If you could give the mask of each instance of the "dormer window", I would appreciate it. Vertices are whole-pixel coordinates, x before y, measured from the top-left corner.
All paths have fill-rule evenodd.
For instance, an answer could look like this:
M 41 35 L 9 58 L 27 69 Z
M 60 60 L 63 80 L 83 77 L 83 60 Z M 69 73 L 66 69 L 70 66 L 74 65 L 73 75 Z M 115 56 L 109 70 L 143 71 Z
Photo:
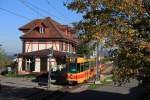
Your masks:
M 39 27 L 39 33 L 43 34 L 45 30 L 44 27 Z

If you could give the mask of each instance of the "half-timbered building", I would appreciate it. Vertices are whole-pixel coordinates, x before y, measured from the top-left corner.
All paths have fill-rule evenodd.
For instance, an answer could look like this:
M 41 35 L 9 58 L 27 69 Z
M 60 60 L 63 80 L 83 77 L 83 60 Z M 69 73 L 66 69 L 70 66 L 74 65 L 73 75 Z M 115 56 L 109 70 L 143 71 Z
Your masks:
M 52 70 L 59 70 L 64 67 L 65 67 L 65 58 L 70 55 L 75 55 L 76 53 L 76 48 L 78 44 L 78 42 L 73 31 L 71 27 L 69 27 L 66 25 L 62 25 L 49 17 L 44 18 L 46 19 L 38 19 L 34 20 L 23 26 L 18 29 L 22 32 L 22 36 L 20 38 L 22 41 L 22 53 L 18 54 L 18 73 L 22 74 L 33 73 L 31 72 L 43 73 L 48 71 L 49 69 L 50 64 L 51 64 Z M 49 52 L 49 48 L 53 48 L 54 52 L 52 60 L 51 58 L 50 60 L 48 56 Z

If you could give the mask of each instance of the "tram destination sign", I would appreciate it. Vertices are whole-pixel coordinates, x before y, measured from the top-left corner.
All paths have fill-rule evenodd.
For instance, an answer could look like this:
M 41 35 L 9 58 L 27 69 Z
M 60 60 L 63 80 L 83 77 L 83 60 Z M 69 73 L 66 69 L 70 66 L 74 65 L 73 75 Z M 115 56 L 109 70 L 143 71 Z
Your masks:
M 66 61 L 71 63 L 75 63 L 76 62 L 76 58 L 67 58 Z

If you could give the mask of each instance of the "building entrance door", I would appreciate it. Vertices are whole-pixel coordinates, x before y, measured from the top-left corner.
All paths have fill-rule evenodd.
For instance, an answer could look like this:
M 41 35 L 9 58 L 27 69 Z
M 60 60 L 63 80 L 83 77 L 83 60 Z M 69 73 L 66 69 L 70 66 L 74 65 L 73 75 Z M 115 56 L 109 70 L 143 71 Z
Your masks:
M 47 72 L 47 58 L 43 57 L 42 56 L 40 63 L 41 67 L 40 68 L 41 72 Z

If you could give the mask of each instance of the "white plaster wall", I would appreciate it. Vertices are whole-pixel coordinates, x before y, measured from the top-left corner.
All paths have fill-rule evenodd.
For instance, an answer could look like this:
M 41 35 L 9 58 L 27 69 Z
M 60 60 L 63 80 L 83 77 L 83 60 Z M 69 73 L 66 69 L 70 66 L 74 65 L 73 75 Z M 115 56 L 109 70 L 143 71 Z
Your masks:
M 27 52 L 27 49 L 28 45 L 25 41 L 25 52 Z
M 18 58 L 18 71 L 22 71 L 22 61 L 23 59 L 22 58 Z
M 71 44 L 67 44 L 67 52 L 71 52 L 69 50 L 69 45 Z
M 39 43 L 39 50 L 47 49 L 45 47 L 45 44 Z
M 28 42 L 25 42 L 25 52 L 32 52 L 31 49 L 32 51 L 32 46 L 31 48 L 32 44 Z
M 34 42 L 25 42 L 25 52 L 29 52 L 36 51 L 38 50 L 38 44 L 39 46 L 39 50 L 41 50 L 51 48 L 53 45 L 53 49 L 57 51 L 61 50 L 60 49 L 60 44 L 62 44 L 58 41 L 54 41 L 56 42 L 48 42 L 44 44 L 43 41 L 41 44 L 39 41 L 39 45 L 37 41 L 36 43 Z M 72 51 L 73 53 L 73 49 L 74 47 L 72 45 L 73 44 L 70 44 L 63 42 L 63 52 L 70 52 L 69 51 L 69 45 L 71 45 L 71 53 Z M 65 51 L 65 44 L 67 44 L 67 50 Z
M 32 72 L 40 72 L 40 58 L 36 58 L 35 61 L 35 71 Z
M 57 51 L 59 51 L 59 42 L 53 42 L 53 49 Z
M 56 47 L 54 42 L 52 43 L 53 49 L 54 50 L 56 50 Z
M 52 47 L 52 42 L 48 42 L 47 46 L 47 50 L 48 49 Z
M 72 51 L 72 44 L 70 44 L 70 51 L 72 54 L 73 49 Z
M 59 51 L 59 46 L 60 48 L 59 44 L 61 43 L 57 42 L 56 43 L 57 51 Z
M 57 51 L 61 51 L 62 49 L 62 43 L 60 42 L 58 42 L 59 46 L 59 50 Z
M 32 51 L 38 51 L 38 44 L 37 43 L 33 43 L 33 46 Z
M 63 52 L 65 52 L 65 48 L 66 50 L 65 45 L 67 43 L 63 42 Z

